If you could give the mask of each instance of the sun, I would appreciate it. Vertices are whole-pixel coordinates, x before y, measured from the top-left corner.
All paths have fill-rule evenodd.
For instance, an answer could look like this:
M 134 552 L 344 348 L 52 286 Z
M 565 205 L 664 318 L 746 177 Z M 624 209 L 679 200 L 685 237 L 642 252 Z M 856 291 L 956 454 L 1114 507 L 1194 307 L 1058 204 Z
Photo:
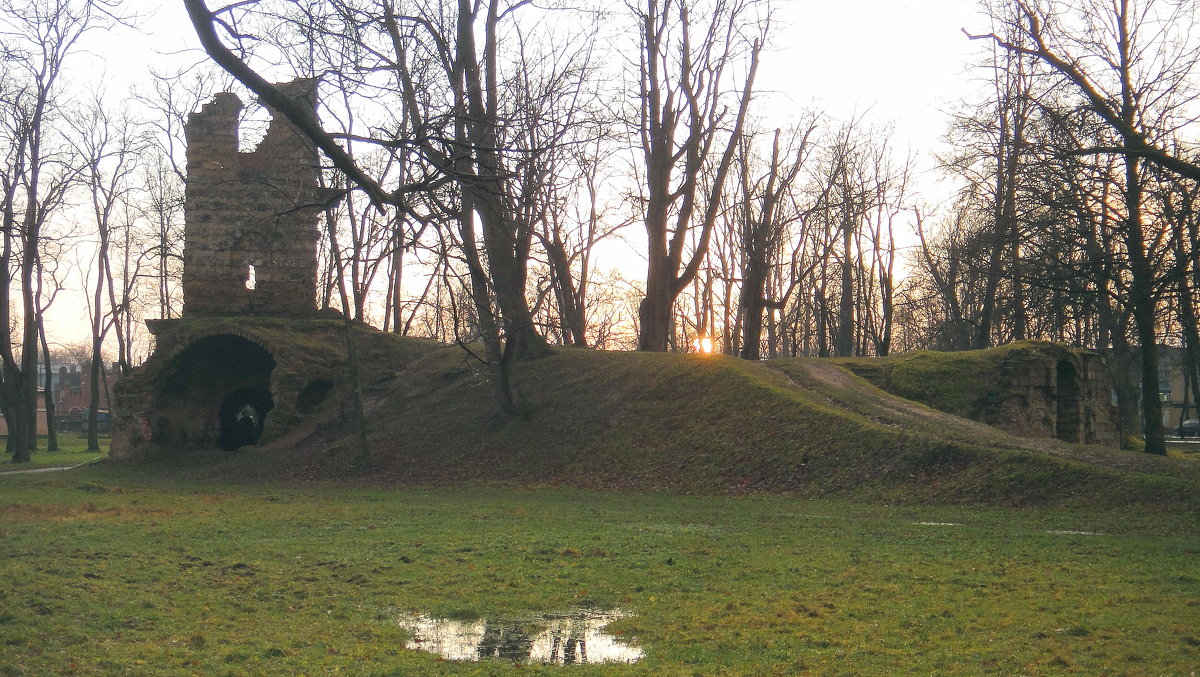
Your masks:
M 715 345 L 714 341 L 711 337 L 699 336 L 693 340 L 692 345 L 696 353 L 703 354 L 713 354 L 715 351 Z

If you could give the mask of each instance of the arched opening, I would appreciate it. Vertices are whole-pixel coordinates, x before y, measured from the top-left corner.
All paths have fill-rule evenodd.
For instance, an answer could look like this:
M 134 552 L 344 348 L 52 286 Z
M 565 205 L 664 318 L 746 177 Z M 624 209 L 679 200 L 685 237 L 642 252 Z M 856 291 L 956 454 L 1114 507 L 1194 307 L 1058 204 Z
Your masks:
M 269 390 L 258 386 L 252 386 L 234 391 L 222 400 L 219 412 L 219 433 L 216 445 L 222 449 L 231 451 L 247 445 L 256 444 L 261 437 L 267 413 L 273 408 L 274 404 Z
M 276 363 L 270 353 L 259 345 L 238 336 L 223 334 L 203 338 L 191 344 L 172 360 L 161 383 L 152 423 L 154 440 L 167 449 L 206 448 L 218 447 L 229 450 L 258 442 L 262 435 L 267 416 L 274 405 L 270 389 L 270 377 Z
M 297 396 L 295 407 L 298 413 L 307 414 L 323 403 L 335 386 L 332 382 L 324 380 L 318 380 L 307 383 Z
M 1081 442 L 1081 412 L 1080 389 L 1078 374 L 1073 364 L 1067 361 L 1059 361 L 1056 368 L 1057 384 L 1056 392 L 1057 398 L 1056 437 L 1061 440 L 1074 443 Z

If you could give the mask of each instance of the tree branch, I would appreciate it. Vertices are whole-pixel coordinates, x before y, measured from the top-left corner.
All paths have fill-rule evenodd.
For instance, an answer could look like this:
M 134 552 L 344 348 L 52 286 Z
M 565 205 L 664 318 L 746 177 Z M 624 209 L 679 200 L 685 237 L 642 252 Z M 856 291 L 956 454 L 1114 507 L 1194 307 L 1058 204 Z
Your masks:
M 203 0 L 184 0 L 184 4 L 203 48 L 215 62 L 258 96 L 260 100 L 285 117 L 320 148 L 338 169 L 363 190 L 377 207 L 389 204 L 403 208 L 402 196 L 388 193 L 378 183 L 363 172 L 345 150 L 322 128 L 313 111 L 307 107 L 299 104 L 263 78 L 221 42 L 213 26 L 214 16 Z

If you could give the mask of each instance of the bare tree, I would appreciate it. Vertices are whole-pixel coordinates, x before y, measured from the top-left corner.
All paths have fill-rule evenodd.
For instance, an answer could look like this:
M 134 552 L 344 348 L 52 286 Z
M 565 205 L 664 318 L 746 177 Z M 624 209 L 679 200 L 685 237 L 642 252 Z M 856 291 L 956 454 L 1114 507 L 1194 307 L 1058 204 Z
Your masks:
M 1019 275 L 1021 253 L 1020 240 L 1021 227 L 1019 201 L 1024 184 L 1024 170 L 1029 156 L 1027 139 L 1043 95 L 1038 89 L 1031 57 L 995 46 L 983 66 L 990 96 L 981 104 L 956 115 L 950 133 L 952 152 L 943 161 L 947 169 L 966 181 L 965 195 L 986 202 L 988 218 L 976 220 L 988 232 L 978 234 L 979 244 L 987 250 L 980 253 L 986 263 L 981 305 L 972 321 L 975 326 L 974 348 L 987 348 L 998 342 L 1024 339 L 1026 334 L 1024 292 Z M 1011 320 L 1009 334 L 1003 336 L 996 330 L 1001 310 L 1007 310 Z M 997 6 L 993 11 L 1003 17 L 1007 10 Z M 1005 279 L 1009 285 L 1003 295 L 1000 290 Z M 1019 36 L 1009 35 L 1011 41 L 1021 41 Z M 998 29 L 1007 30 L 1003 23 Z
M 309 137 L 375 209 L 395 209 L 394 223 L 429 223 L 441 213 L 457 222 L 456 244 L 470 278 L 470 297 L 502 408 L 510 414 L 520 413 L 511 370 L 516 359 L 544 354 L 547 345 L 536 329 L 526 295 L 528 268 L 536 228 L 525 200 L 533 179 L 546 171 L 530 161 L 536 144 L 522 147 L 530 128 L 519 123 L 522 112 L 511 107 L 526 84 L 513 74 L 538 71 L 517 53 L 501 50 L 525 27 L 518 18 L 528 1 L 416 2 L 403 7 L 389 0 L 335 1 L 316 6 L 279 8 L 242 3 L 212 13 L 202 0 L 184 2 L 204 48 L 216 62 Z M 366 134 L 351 134 L 342 120 L 333 120 L 329 132 L 312 113 L 293 104 L 248 65 L 241 42 L 261 23 L 259 37 L 284 53 L 304 50 L 315 57 L 313 72 L 330 77 L 338 88 L 353 86 L 357 95 L 354 106 L 367 106 L 373 113 Z M 404 171 L 385 176 L 374 172 L 348 147 L 349 142 L 373 145 L 408 165 Z M 268 26 L 293 26 L 295 31 L 270 31 Z M 558 143 L 553 131 L 538 141 Z M 320 21 L 311 13 L 320 8 Z
M 185 140 L 184 133 L 187 116 L 219 91 L 229 90 L 232 80 L 228 76 L 220 77 L 213 67 L 194 66 L 182 72 L 153 74 L 152 91 L 134 96 L 146 111 L 147 147 L 142 150 L 142 190 L 136 206 L 148 227 L 141 239 L 139 252 L 152 262 L 154 294 L 157 304 L 157 317 L 167 319 L 177 316 L 181 311 L 181 292 L 185 169 L 183 165 Z
M 1008 18 L 994 17 L 1004 25 L 1004 32 L 970 37 L 987 39 L 1009 51 L 1029 56 L 1066 84 L 1086 103 L 1087 109 L 1113 131 L 1113 143 L 1080 150 L 1085 153 L 1112 153 L 1122 158 L 1124 169 L 1122 197 L 1124 212 L 1119 231 L 1128 262 L 1129 285 L 1128 300 L 1141 350 L 1143 432 L 1148 453 L 1164 454 L 1162 407 L 1158 397 L 1157 320 L 1156 284 L 1144 208 L 1144 161 L 1193 179 L 1200 179 L 1200 166 L 1167 151 L 1168 135 L 1186 121 L 1198 94 L 1194 76 L 1200 66 L 1200 50 L 1188 31 L 1196 24 L 1196 4 L 1163 0 L 1010 0 L 1015 13 Z
M 78 166 L 55 129 L 60 83 L 65 63 L 86 31 L 111 22 L 110 6 L 101 0 L 28 0 L 8 3 L 0 9 L 0 33 L 4 33 L 5 49 L 0 54 L 3 84 L 0 93 L 0 146 L 6 149 L 0 168 L 0 204 L 3 244 L 0 253 L 0 356 L 4 371 L 0 377 L 0 404 L 10 429 L 8 443 L 14 462 L 26 462 L 36 439 L 36 399 L 40 317 L 36 277 L 44 227 L 51 214 L 62 207 L 68 190 L 77 177 Z M 13 316 L 13 294 L 20 297 L 19 321 Z
M 134 122 L 124 112 L 113 116 L 107 112 L 98 96 L 74 123 L 77 152 L 86 164 L 83 181 L 89 194 L 97 246 L 95 264 L 92 268 L 91 337 L 90 401 L 87 424 L 88 451 L 99 451 L 98 422 L 101 383 L 105 374 L 102 355 L 105 339 L 114 327 L 121 361 L 128 367 L 125 325 L 132 322 L 128 306 L 129 283 L 122 278 L 120 286 L 114 282 L 113 256 L 123 243 L 127 243 L 132 225 L 121 221 L 131 210 L 121 208 L 130 200 L 133 189 L 131 181 L 138 169 L 137 158 L 142 148 L 141 136 Z
M 636 17 L 641 37 L 636 97 L 640 107 L 636 125 L 643 165 L 644 219 L 648 240 L 646 294 L 639 308 L 639 350 L 662 351 L 668 348 L 673 303 L 681 291 L 693 281 L 703 263 L 737 146 L 742 135 L 751 101 L 759 57 L 767 36 L 769 18 L 755 14 L 766 6 L 751 0 L 717 0 L 705 8 L 693 0 L 647 0 L 641 5 L 626 4 Z M 747 69 L 734 89 L 735 69 L 741 64 Z M 711 163 L 711 180 L 702 183 L 701 172 Z M 699 233 L 688 253 L 689 235 Z
M 890 129 L 873 129 L 857 119 L 844 124 L 829 137 L 818 158 L 812 176 L 812 213 L 819 237 L 818 267 L 815 271 L 816 332 L 820 355 L 849 356 L 871 352 L 884 353 L 889 351 L 895 280 L 895 244 L 893 220 L 905 208 L 909 163 L 896 163 L 889 143 Z M 832 288 L 836 290 L 836 312 L 833 308 Z M 866 345 L 868 340 L 874 341 L 870 352 Z
M 738 193 L 741 203 L 738 219 L 741 225 L 741 286 L 738 304 L 738 314 L 741 319 L 740 355 L 743 359 L 758 360 L 761 354 L 763 315 L 767 309 L 780 307 L 798 280 L 793 277 L 792 283 L 780 298 L 771 298 L 767 293 L 768 282 L 783 253 L 785 243 L 791 237 L 790 226 L 799 221 L 802 215 L 796 204 L 794 190 L 808 154 L 812 151 L 810 140 L 818 124 L 814 118 L 786 132 L 776 129 L 772 135 L 770 153 L 763 167 L 756 168 L 751 137 L 743 139 L 739 159 Z
M 62 241 L 48 243 L 47 250 L 42 252 L 37 261 L 38 271 L 36 276 L 38 287 L 39 316 L 43 317 L 65 286 L 61 276 L 60 265 L 65 258 L 62 251 Z M 38 330 L 43 364 L 45 371 L 43 382 L 43 398 L 46 421 L 47 437 L 46 452 L 60 451 L 56 418 L 56 393 L 54 389 L 54 374 L 51 367 L 51 352 L 47 338 L 45 322 L 39 322 Z

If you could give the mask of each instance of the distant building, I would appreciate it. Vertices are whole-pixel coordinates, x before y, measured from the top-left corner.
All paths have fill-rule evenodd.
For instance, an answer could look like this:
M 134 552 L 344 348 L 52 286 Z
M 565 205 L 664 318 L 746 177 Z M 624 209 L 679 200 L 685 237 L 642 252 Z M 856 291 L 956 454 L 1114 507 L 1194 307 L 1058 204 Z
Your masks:
M 1162 402 L 1163 414 L 1162 426 L 1169 429 L 1179 425 L 1181 420 L 1200 418 L 1200 406 L 1191 395 L 1191 384 L 1185 368 L 1184 349 L 1176 346 L 1159 345 L 1157 348 L 1159 365 L 1159 385 L 1157 395 Z M 1129 377 L 1133 384 L 1141 384 L 1141 365 L 1139 349 L 1134 348 L 1128 368 Z M 1111 351 L 1101 351 L 1111 360 Z
M 67 365 L 51 365 L 52 387 L 54 396 L 56 427 L 57 432 L 70 431 L 82 432 L 86 430 L 87 412 L 90 405 L 90 369 L 73 364 Z M 100 386 L 98 407 L 101 432 L 107 432 L 110 406 L 109 401 L 112 387 L 120 378 L 120 369 L 114 364 L 103 371 Z M 39 379 L 37 410 L 37 434 L 45 435 L 48 431 L 45 404 L 44 371 Z M 0 414 L 0 434 L 8 435 L 7 421 Z

